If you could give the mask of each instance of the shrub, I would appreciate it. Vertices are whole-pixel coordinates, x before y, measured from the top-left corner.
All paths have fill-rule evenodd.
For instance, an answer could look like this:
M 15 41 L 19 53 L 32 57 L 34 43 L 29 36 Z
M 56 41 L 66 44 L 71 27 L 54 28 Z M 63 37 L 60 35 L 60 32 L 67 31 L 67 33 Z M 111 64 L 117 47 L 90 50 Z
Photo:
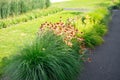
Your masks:
M 116 0 L 115 3 L 114 1 L 112 5 L 107 8 L 111 10 L 114 9 L 120 9 L 120 0 Z
M 50 31 L 46 32 L 40 32 L 37 38 L 32 42 L 28 45 L 27 45 L 18 52 L 20 53 L 12 57 L 8 65 L 5 69 L 6 71 L 6 75 L 10 77 L 11 80 L 75 80 L 76 76 L 79 72 L 80 71 L 79 69 L 81 65 L 80 64 L 79 60 L 79 56 L 74 49 L 71 48 L 64 43 L 62 37 L 58 36 L 57 36 Z
M 95 10 L 95 12 L 86 13 L 85 15 L 84 15 L 79 19 L 75 22 L 75 27 L 80 31 L 78 32 L 82 32 L 84 34 L 79 34 L 76 36 L 83 37 L 84 41 L 84 43 L 87 47 L 94 48 L 94 46 L 100 45 L 103 41 L 102 36 L 106 34 L 107 30 L 107 25 L 109 17 L 109 11 L 105 8 L 97 8 L 99 9 Z
M 45 3 L 46 4 L 46 8 L 48 8 L 50 5 L 50 0 L 46 0 Z
M 107 33 L 107 29 L 108 30 L 106 25 L 101 24 L 97 25 L 99 24 L 97 24 L 93 25 L 93 26 L 97 34 L 102 37 L 103 36 Z
M 107 15 L 109 15 L 109 10 L 108 12 L 107 8 L 99 8 L 93 12 L 87 14 L 90 16 L 90 20 L 94 22 L 94 24 L 98 24 L 103 23 L 101 24 L 106 24 L 105 21 L 107 20 L 104 20 Z
M 91 32 L 84 32 L 83 36 L 82 37 L 84 38 L 84 42 L 87 47 L 94 48 L 96 46 L 100 45 L 103 41 L 102 37 L 101 37 L 98 35 L 96 35 L 98 34 L 93 31 L 89 31 Z

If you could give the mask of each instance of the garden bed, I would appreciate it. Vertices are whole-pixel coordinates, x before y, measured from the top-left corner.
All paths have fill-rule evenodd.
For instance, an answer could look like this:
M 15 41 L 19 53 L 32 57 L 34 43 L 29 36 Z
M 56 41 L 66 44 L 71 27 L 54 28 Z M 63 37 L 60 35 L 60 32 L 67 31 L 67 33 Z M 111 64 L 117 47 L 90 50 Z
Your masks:
M 6 76 L 10 78 L 10 80 L 22 80 L 20 79 L 27 80 L 74 80 L 77 78 L 77 74 L 83 69 L 83 67 L 82 63 L 85 61 L 91 62 L 91 58 L 87 57 L 86 51 L 87 52 L 89 52 L 89 49 L 94 48 L 95 48 L 95 46 L 101 45 L 104 41 L 102 37 L 107 33 L 108 29 L 107 24 L 109 20 L 110 14 L 109 10 L 107 8 L 103 7 L 99 7 L 93 11 L 84 13 L 80 12 L 68 11 L 63 11 L 52 15 L 41 17 L 43 18 L 37 18 L 28 22 L 16 25 L 9 28 L 1 29 L 0 32 L 1 36 L 0 37 L 1 46 L 0 50 L 2 55 L 1 54 L 0 65 L 1 69 L 0 72 Z M 49 15 L 49 11 L 48 9 L 48 14 L 45 15 Z M 33 14 L 35 18 L 36 14 Z M 60 11 L 62 10 L 61 8 Z M 54 14 L 54 9 L 53 12 Z
M 90 58 L 86 58 L 86 53 L 85 55 L 86 50 L 89 50 L 89 48 L 93 48 L 98 45 L 102 44 L 103 41 L 102 36 L 106 34 L 107 30 L 107 24 L 106 20 L 108 20 L 109 16 L 109 11 L 105 8 L 100 8 L 93 12 L 87 13 L 81 16 L 78 15 L 78 16 L 71 18 L 67 19 L 67 21 L 62 19 L 62 16 L 60 16 L 59 22 L 55 21 L 55 23 L 51 22 L 46 22 L 41 24 L 40 31 L 39 33 L 38 31 L 38 38 L 37 38 L 31 42 L 21 49 L 19 51 L 15 56 L 12 55 L 13 57 L 6 59 L 8 62 L 7 66 L 5 69 L 5 74 L 12 79 L 18 80 L 21 79 L 26 79 L 30 80 L 36 79 L 34 80 L 44 79 L 42 80 L 48 79 L 53 80 L 51 79 L 58 80 L 67 80 L 67 79 L 71 80 L 75 80 L 76 77 L 77 79 L 77 75 L 82 68 L 82 64 L 79 64 L 79 62 L 87 61 L 91 62 L 91 60 Z M 46 32 L 46 28 L 48 31 L 48 29 L 53 30 L 53 31 L 49 33 L 49 30 L 47 34 Z M 66 44 L 66 48 L 62 48 L 63 46 L 60 43 Z M 73 53 L 65 52 L 63 51 L 69 51 L 71 49 Z M 62 38 L 60 39 L 64 42 L 59 41 L 59 37 L 62 37 L 63 35 L 63 40 Z M 63 62 L 67 62 L 65 63 L 63 63 L 59 61 L 57 60 L 63 60 L 61 61 L 66 60 Z M 53 62 L 50 60 L 56 60 L 58 61 L 51 63 Z M 26 74 L 23 78 L 21 74 Z M 16 73 L 13 73 L 13 70 L 16 70 Z M 25 71 L 26 69 L 26 73 L 22 72 L 22 70 Z M 52 69 L 52 67 L 54 69 L 54 73 Z M 55 37 L 55 34 L 57 38 L 53 38 Z M 71 59 L 70 57 L 67 57 L 71 55 Z M 64 73 L 64 70 L 68 70 L 66 71 Z M 67 59 L 62 59 L 62 58 L 66 58 Z M 105 18 L 107 15 L 107 19 Z M 48 69 L 47 71 L 44 69 Z M 63 49 L 65 50 L 62 51 L 62 49 Z M 60 47 L 58 46 L 61 46 L 61 49 Z M 42 62 L 40 61 L 44 61 L 44 62 Z M 45 61 L 49 61 L 47 62 L 45 62 Z M 31 74 L 32 71 L 33 74 Z M 65 61 L 70 61 L 68 62 Z M 6 74 L 9 73 L 11 74 Z M 70 76 L 72 77 L 67 77 Z M 45 34 L 44 32 L 45 30 Z M 50 34 L 50 38 L 49 36 Z M 43 53 L 44 51 L 44 55 Z M 58 53 L 58 57 L 57 55 Z M 47 56 L 48 54 L 48 58 Z M 46 64 L 46 68 L 45 66 Z M 76 68 L 75 66 L 76 64 Z M 50 67 L 51 65 L 51 69 Z M 7 69 L 7 73 L 6 71 Z M 52 71 L 52 75 L 51 73 Z

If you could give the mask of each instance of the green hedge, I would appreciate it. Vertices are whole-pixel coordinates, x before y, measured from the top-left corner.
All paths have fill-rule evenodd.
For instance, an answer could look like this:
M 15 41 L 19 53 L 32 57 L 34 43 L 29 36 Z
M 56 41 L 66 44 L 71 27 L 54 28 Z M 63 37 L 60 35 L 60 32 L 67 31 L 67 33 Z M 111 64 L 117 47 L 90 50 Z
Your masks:
M 35 9 L 39 9 L 37 8 L 41 9 L 46 8 L 50 6 L 50 1 L 48 0 L 0 0 L 0 18 L 5 18 L 9 16 L 16 15 L 27 12 L 28 11 Z

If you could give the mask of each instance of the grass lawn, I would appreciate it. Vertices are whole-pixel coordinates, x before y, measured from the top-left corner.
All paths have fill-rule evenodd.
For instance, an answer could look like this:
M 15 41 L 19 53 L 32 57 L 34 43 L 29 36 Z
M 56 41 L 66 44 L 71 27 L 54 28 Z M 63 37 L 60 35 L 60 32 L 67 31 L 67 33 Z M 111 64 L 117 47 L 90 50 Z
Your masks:
M 84 8 L 93 9 L 97 7 L 95 6 L 104 6 L 105 4 L 105 6 L 109 4 L 110 2 L 111 4 L 111 0 L 68 0 L 68 1 L 53 3 L 55 4 L 50 7 L 56 7 L 69 8 Z

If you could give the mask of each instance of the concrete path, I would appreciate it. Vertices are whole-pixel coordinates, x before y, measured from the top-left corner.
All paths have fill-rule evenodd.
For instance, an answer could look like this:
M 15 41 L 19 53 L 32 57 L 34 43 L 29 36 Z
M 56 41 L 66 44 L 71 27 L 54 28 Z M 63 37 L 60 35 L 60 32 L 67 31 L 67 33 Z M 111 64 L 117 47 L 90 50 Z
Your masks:
M 109 25 L 109 31 L 107 35 L 106 35 L 104 39 L 105 39 L 105 43 L 102 45 L 98 47 L 94 50 L 94 54 L 89 55 L 93 58 L 91 59 L 93 59 L 91 63 L 85 63 L 85 69 L 81 75 L 79 79 L 80 80 L 120 80 L 120 10 L 115 10 L 113 11 L 112 20 Z

